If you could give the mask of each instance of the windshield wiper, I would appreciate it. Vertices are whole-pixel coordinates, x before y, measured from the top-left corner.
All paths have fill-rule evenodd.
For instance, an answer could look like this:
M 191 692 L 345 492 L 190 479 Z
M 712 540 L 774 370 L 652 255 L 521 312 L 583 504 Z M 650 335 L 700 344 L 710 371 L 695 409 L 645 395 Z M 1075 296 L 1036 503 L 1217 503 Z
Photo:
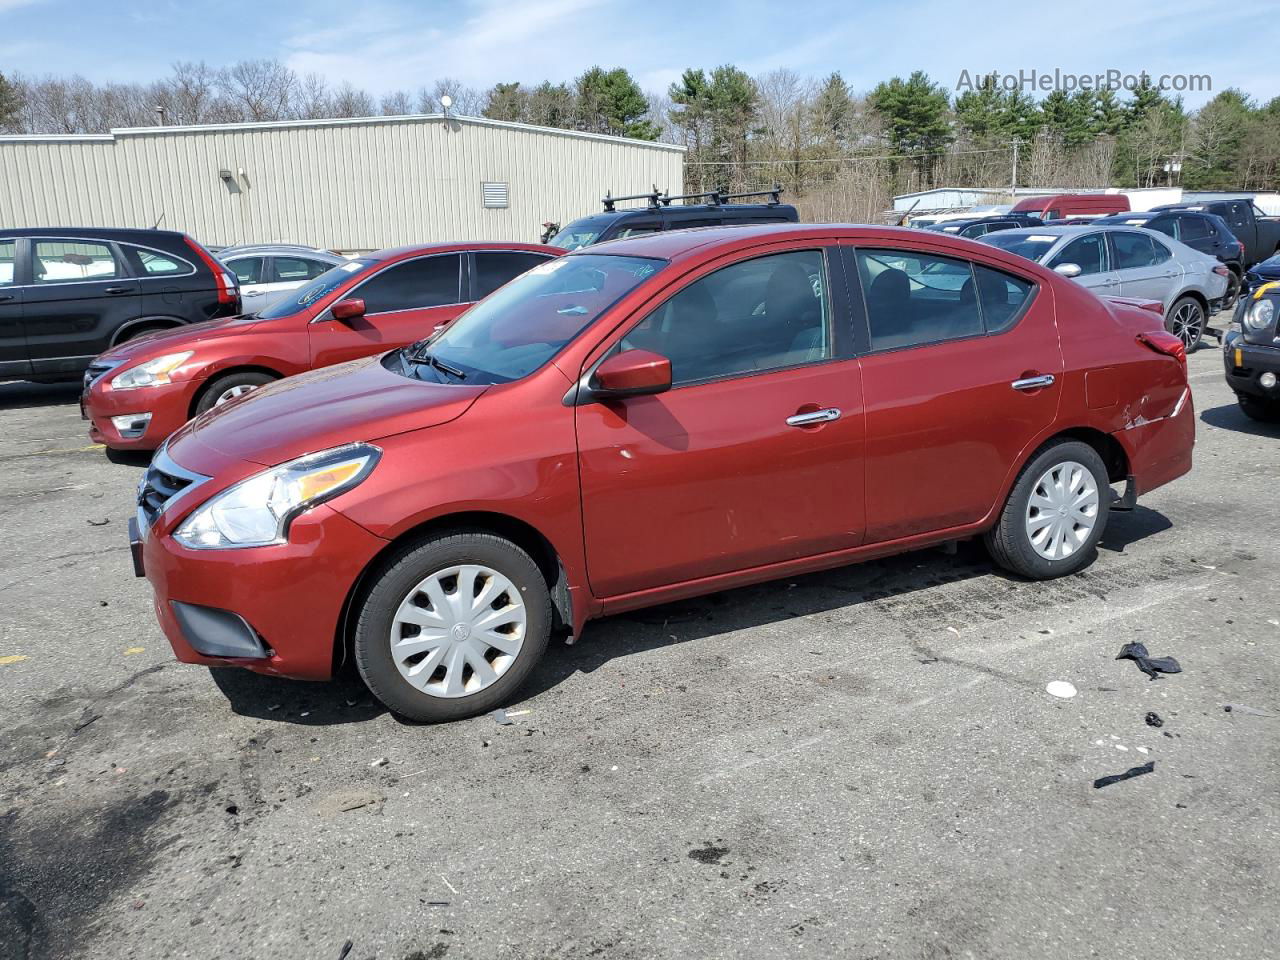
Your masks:
M 411 362 L 427 364 L 456 379 L 462 381 L 466 379 L 465 372 L 444 362 L 435 356 L 425 351 L 417 354 L 411 354 L 409 358 Z

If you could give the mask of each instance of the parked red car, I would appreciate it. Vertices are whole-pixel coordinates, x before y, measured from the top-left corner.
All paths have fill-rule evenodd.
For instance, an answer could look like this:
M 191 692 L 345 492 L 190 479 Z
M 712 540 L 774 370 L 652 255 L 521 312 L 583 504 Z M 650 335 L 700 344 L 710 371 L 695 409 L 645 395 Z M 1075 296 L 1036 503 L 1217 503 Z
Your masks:
M 95 359 L 85 374 L 81 413 L 91 422 L 90 438 L 113 449 L 153 449 L 192 416 L 279 378 L 381 352 L 422 339 L 515 276 L 564 252 L 541 245 L 516 243 L 446 243 L 386 250 L 346 262 L 283 296 L 259 313 L 195 324 L 130 340 Z
M 511 698 L 555 633 L 579 635 L 588 618 L 983 534 L 997 563 L 1029 578 L 1072 574 L 1092 561 L 1110 511 L 1189 471 L 1195 430 L 1183 346 L 1150 310 L 1105 301 L 1037 264 L 972 241 L 913 230 L 810 225 L 745 227 L 664 233 L 591 247 L 535 268 L 467 312 L 430 344 L 290 378 L 198 416 L 169 440 L 144 478 L 132 536 L 137 573 L 151 578 L 160 622 L 180 661 L 321 679 L 352 658 L 372 692 L 396 713 L 422 720 L 448 720 L 491 709 Z

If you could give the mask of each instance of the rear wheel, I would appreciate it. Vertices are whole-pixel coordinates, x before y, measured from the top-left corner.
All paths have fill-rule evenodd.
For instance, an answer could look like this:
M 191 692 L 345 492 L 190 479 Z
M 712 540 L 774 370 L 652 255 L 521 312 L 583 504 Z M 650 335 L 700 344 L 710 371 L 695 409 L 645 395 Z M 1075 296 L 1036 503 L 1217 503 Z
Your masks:
M 1175 301 L 1170 309 L 1165 325 L 1167 331 L 1179 337 L 1183 342 L 1189 354 L 1199 345 L 1204 332 L 1206 319 L 1205 310 L 1194 297 L 1184 296 Z
M 1280 423 L 1280 401 L 1270 401 L 1260 398 L 1242 394 L 1238 394 L 1237 399 L 1241 410 L 1251 419 L 1259 422 L 1270 423 Z
M 1233 310 L 1241 291 L 1242 283 L 1241 276 L 1233 270 L 1229 272 L 1227 287 L 1223 297 L 1220 312 L 1228 312 Z
M 269 374 L 256 372 L 242 372 L 229 374 L 213 379 L 205 389 L 194 411 L 197 415 L 273 381 L 277 378 Z
M 1103 533 L 1109 513 L 1111 495 L 1106 468 L 1096 451 L 1083 441 L 1055 441 L 1040 450 L 1023 469 L 1011 491 L 996 526 L 986 534 L 986 545 L 998 565 L 1030 579 L 1048 579 L 1077 572 L 1095 560 L 1097 543 Z
M 408 550 L 376 577 L 360 610 L 354 637 L 354 660 L 369 690 L 393 712 L 415 721 L 436 722 L 460 719 L 488 711 L 507 703 L 545 651 L 553 618 L 550 594 L 542 573 L 525 550 L 496 535 L 478 531 L 461 531 L 434 537 Z

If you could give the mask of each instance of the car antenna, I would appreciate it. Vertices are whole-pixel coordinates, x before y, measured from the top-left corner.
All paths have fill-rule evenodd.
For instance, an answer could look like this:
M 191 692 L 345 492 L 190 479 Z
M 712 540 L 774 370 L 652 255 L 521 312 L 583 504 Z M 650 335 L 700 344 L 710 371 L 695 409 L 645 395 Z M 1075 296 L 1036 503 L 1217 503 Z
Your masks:
M 165 217 L 165 213 L 162 211 L 159 216 L 152 228 L 153 230 L 158 229 L 160 225 L 163 221 Z

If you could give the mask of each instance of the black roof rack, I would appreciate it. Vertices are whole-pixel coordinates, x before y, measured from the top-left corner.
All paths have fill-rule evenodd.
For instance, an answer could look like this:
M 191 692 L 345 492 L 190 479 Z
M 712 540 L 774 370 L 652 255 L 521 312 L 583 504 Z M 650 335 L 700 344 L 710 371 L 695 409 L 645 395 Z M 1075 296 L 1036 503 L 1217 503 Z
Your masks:
M 646 200 L 647 209 L 655 210 L 661 207 L 668 207 L 676 200 L 686 201 L 707 198 L 706 203 L 711 206 L 720 206 L 730 201 L 752 197 L 768 196 L 768 205 L 776 205 L 780 203 L 780 196 L 783 189 L 781 185 L 776 183 L 771 189 L 760 191 L 729 194 L 724 188 L 706 192 L 681 195 L 671 195 L 667 193 L 660 193 L 655 185 L 651 193 L 615 197 L 609 192 L 602 200 L 606 212 L 615 212 L 615 203 L 636 200 Z

